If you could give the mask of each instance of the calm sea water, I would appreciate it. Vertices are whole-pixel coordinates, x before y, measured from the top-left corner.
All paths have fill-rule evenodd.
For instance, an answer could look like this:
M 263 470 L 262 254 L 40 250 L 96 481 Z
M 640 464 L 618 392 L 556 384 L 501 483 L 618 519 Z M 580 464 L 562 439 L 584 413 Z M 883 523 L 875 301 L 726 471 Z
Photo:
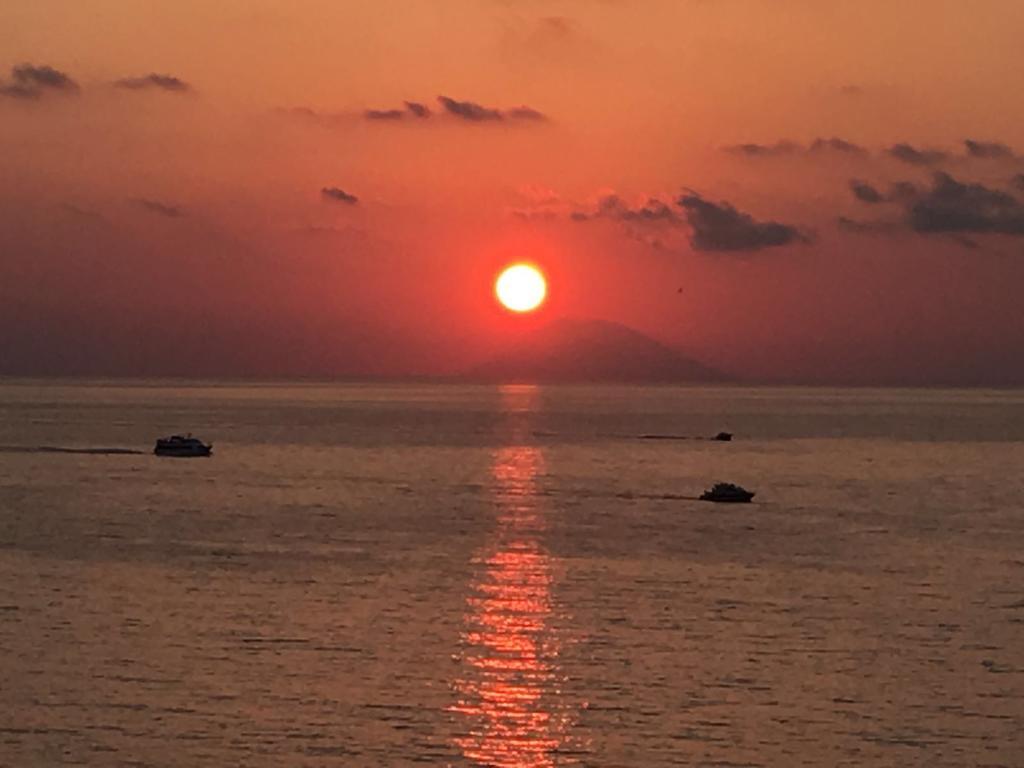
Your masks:
M 7 766 L 396 766 L 416 764 L 518 766 L 1020 766 L 1024 760 L 1024 392 L 874 390 L 399 386 L 263 386 L 8 382 L 0 388 L 0 764 Z M 147 453 L 157 436 L 185 429 L 215 442 L 212 459 L 161 459 Z M 694 500 L 701 489 L 721 478 L 756 489 L 755 504 L 723 507 Z M 38 447 L 139 449 L 140 454 L 33 451 Z M 732 443 L 639 436 L 706 437 L 723 429 L 737 434 Z

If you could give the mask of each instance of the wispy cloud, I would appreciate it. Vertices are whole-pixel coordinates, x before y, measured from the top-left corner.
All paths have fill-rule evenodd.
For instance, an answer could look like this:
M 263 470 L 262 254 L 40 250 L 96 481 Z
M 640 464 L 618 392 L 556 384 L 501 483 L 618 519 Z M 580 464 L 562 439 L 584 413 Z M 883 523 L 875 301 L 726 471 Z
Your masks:
M 325 187 L 320 191 L 323 198 L 330 201 L 351 205 L 356 205 L 360 199 L 356 196 L 349 193 L 338 187 Z
M 405 101 L 404 103 L 407 110 L 414 116 L 421 119 L 430 117 L 431 111 L 425 104 L 413 101 Z
M 443 95 L 436 97 L 446 113 L 462 120 L 476 123 L 501 121 L 507 119 L 514 120 L 543 121 L 547 119 L 543 113 L 531 107 L 523 105 L 503 111 L 497 108 L 487 107 L 472 101 L 461 101 Z
M 364 117 L 369 120 L 401 120 L 405 113 L 404 110 L 398 109 L 369 109 L 364 112 Z
M 727 153 L 753 158 L 760 158 L 794 156 L 812 156 L 833 153 L 852 155 L 867 155 L 867 150 L 859 145 L 844 139 L 836 137 L 818 138 L 806 145 L 787 140 L 781 140 L 772 144 L 746 143 L 727 146 L 723 148 Z
M 136 198 L 132 201 L 150 213 L 170 218 L 178 218 L 184 216 L 185 212 L 180 206 L 169 204 L 159 201 L 143 198 Z
M 949 159 L 949 154 L 945 151 L 934 149 L 919 149 L 907 143 L 898 143 L 886 149 L 886 154 L 895 159 L 908 164 L 919 166 L 935 165 Z
M 854 196 L 862 202 L 869 204 L 876 204 L 884 202 L 885 198 L 880 191 L 873 186 L 865 182 L 857 180 L 851 180 L 849 183 L 850 189 Z
M 965 138 L 964 143 L 968 156 L 976 158 L 995 159 L 1013 159 L 1016 155 L 1012 148 L 1005 144 L 999 142 L 989 141 L 979 141 Z
M 123 78 L 114 82 L 115 87 L 130 90 L 159 90 L 171 92 L 185 92 L 191 90 L 191 85 L 177 77 L 166 74 L 151 73 L 144 76 Z
M 502 115 L 500 110 L 483 106 L 474 102 L 457 100 L 443 95 L 438 97 L 439 102 L 447 113 L 464 120 L 475 122 L 502 120 Z
M 592 211 L 578 210 L 572 212 L 569 217 L 575 221 L 584 221 L 602 219 L 609 219 L 627 222 L 679 222 L 682 218 L 669 205 L 656 198 L 650 198 L 641 205 L 631 206 L 617 194 L 611 193 L 602 196 Z

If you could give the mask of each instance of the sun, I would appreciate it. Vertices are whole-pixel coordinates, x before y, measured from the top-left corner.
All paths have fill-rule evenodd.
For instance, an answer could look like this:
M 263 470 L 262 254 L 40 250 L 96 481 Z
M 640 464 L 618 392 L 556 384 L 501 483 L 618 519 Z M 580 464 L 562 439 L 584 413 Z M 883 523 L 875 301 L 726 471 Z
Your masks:
M 497 279 L 495 285 L 495 293 L 500 303 L 509 310 L 521 313 L 529 312 L 539 307 L 544 301 L 547 290 L 546 280 L 540 270 L 529 264 L 520 263 L 512 265 L 503 270 Z

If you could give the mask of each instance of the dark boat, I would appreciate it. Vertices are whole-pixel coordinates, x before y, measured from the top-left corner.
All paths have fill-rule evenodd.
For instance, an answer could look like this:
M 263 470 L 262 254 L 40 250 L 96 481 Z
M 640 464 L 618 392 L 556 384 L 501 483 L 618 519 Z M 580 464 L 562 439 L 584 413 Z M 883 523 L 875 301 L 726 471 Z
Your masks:
M 212 444 L 207 444 L 189 435 L 174 435 L 156 440 L 154 454 L 159 456 L 182 457 L 206 457 L 212 455 Z
M 716 434 L 712 439 L 718 441 L 732 441 L 732 433 L 722 431 Z
M 703 492 L 699 498 L 701 500 L 725 503 L 749 503 L 756 493 L 748 491 L 740 486 L 730 483 L 716 483 L 712 488 Z

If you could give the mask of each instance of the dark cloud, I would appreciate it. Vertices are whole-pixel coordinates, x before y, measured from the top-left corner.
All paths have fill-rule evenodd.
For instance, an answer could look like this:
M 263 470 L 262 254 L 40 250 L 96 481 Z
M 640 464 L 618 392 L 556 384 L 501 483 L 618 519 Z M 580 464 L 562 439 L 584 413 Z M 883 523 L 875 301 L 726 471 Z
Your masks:
M 40 65 L 23 64 L 12 67 L 10 81 L 0 84 L 0 95 L 23 99 L 38 99 L 47 92 L 70 93 L 75 93 L 79 91 L 79 85 L 66 74 L 47 65 Z
M 728 146 L 724 148 L 726 152 L 751 157 L 767 157 L 785 155 L 790 155 L 801 151 L 801 147 L 793 142 L 785 141 L 781 141 L 771 145 L 766 145 L 754 143 L 747 143 Z
M 486 107 L 470 101 L 459 101 L 443 95 L 438 97 L 438 101 L 448 113 L 465 120 L 476 122 L 502 120 L 501 110 Z
M 585 221 L 599 219 L 611 219 L 625 222 L 644 223 L 666 222 L 671 223 L 681 222 L 680 216 L 667 204 L 655 198 L 651 198 L 641 206 L 631 207 L 618 195 L 613 193 L 602 196 L 593 212 L 577 211 L 570 214 L 570 218 L 575 221 Z
M 426 118 L 430 117 L 431 113 L 430 109 L 425 105 L 421 103 L 412 101 L 405 101 L 404 103 L 407 110 L 414 116 L 418 118 Z
M 870 203 L 893 203 L 901 210 L 900 219 L 893 221 L 860 222 L 845 218 L 838 219 L 839 228 L 858 233 L 896 234 L 909 231 L 924 234 L 944 234 L 963 247 L 973 249 L 981 246 L 967 234 L 999 234 L 1024 237 L 1024 203 L 1008 192 L 979 184 L 960 182 L 947 172 L 935 172 L 930 188 L 922 188 L 910 182 L 900 181 L 892 184 L 887 195 L 881 195 L 876 188 L 863 182 L 851 181 L 851 189 L 858 198 Z M 1024 174 L 1021 174 L 1020 188 L 1024 191 Z
M 134 202 L 150 213 L 170 218 L 178 218 L 184 216 L 184 212 L 180 207 L 149 199 L 137 198 L 132 202 Z
M 749 251 L 801 242 L 808 242 L 809 238 L 793 226 L 773 221 L 758 221 L 748 214 L 739 211 L 727 202 L 714 203 L 706 200 L 697 193 L 690 192 L 678 198 L 676 203 L 684 209 L 687 220 L 692 229 L 691 244 L 698 251 Z
M 1014 151 L 1007 145 L 997 142 L 993 142 L 977 141 L 965 138 L 964 143 L 968 155 L 975 158 L 998 159 L 1009 159 L 1015 157 Z
M 1024 205 L 1013 196 L 1005 192 L 974 183 L 961 183 L 947 173 L 939 172 L 934 175 L 932 187 L 908 202 L 906 211 L 908 224 L 915 231 L 923 233 L 994 233 L 1012 235 L 1024 235 Z
M 506 116 L 512 119 L 533 120 L 542 121 L 547 119 L 544 114 L 530 107 L 524 106 L 520 106 L 507 110 Z
M 325 187 L 321 189 L 321 194 L 325 199 L 350 205 L 355 205 L 360 199 L 356 196 L 348 193 L 337 187 Z
M 185 92 L 191 90 L 191 86 L 177 77 L 165 74 L 151 73 L 140 77 L 124 78 L 115 81 L 114 85 L 119 88 L 133 90 L 154 89 L 172 92 Z
M 351 113 L 335 112 L 321 112 L 308 107 L 301 106 L 286 108 L 275 108 L 274 113 L 293 119 L 328 128 L 337 128 L 350 124 L 355 116 Z
M 832 137 L 827 139 L 819 138 L 815 139 L 808 148 L 808 151 L 813 153 L 829 151 L 836 152 L 860 155 L 866 154 L 866 150 L 862 147 L 851 142 L 836 137 Z
M 431 111 L 423 104 L 419 102 L 409 101 L 404 101 L 404 108 L 384 109 L 372 109 L 364 111 L 364 117 L 369 120 L 393 121 L 402 119 L 408 114 L 415 118 L 425 119 L 430 117 Z
M 796 155 L 814 155 L 832 152 L 859 155 L 866 154 L 866 150 L 861 146 L 837 137 L 817 138 L 805 146 L 798 143 L 786 140 L 779 141 L 774 144 L 767 144 L 747 143 L 728 146 L 723 149 L 728 152 L 749 157 L 772 157 Z
M 918 149 L 906 143 L 898 143 L 885 150 L 889 156 L 906 163 L 919 166 L 932 165 L 948 160 L 948 153 L 933 149 Z
M 885 201 L 885 197 L 873 186 L 865 182 L 857 180 L 851 180 L 849 184 L 851 191 L 856 198 L 862 202 L 869 204 L 877 204 Z
M 1016 174 L 1011 180 L 1011 186 L 1021 191 L 1024 191 L 1024 174 Z
M 386 110 L 372 109 L 364 111 L 364 117 L 369 120 L 401 120 L 405 113 L 400 109 L 390 109 Z
M 459 101 L 446 96 L 438 96 L 438 100 L 446 112 L 460 119 L 472 122 L 479 122 L 500 121 L 505 119 L 539 121 L 543 121 L 547 119 L 545 115 L 537 110 L 525 105 L 512 108 L 505 111 L 495 108 L 483 106 L 474 102 L 466 101 Z

